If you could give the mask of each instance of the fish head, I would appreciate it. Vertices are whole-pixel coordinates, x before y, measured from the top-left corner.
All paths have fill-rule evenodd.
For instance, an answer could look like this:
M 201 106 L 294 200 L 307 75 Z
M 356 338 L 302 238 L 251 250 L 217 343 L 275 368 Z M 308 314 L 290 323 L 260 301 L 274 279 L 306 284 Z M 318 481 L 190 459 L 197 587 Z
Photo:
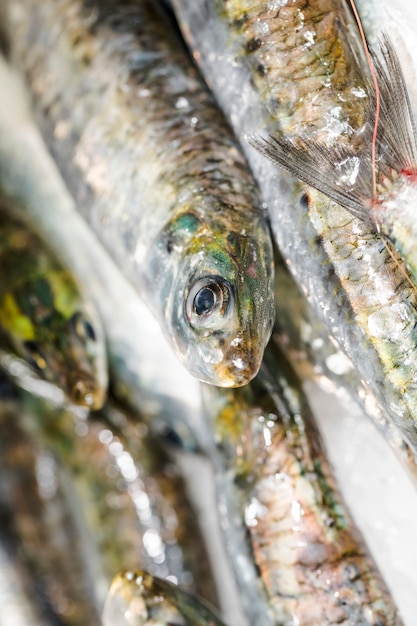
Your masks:
M 183 215 L 183 221 L 194 226 L 188 230 L 188 238 L 183 234 L 183 247 L 179 246 L 178 271 L 173 276 L 168 307 L 169 333 L 182 362 L 193 375 L 202 381 L 222 387 L 238 387 L 246 384 L 258 373 L 264 350 L 271 334 L 275 314 L 273 292 L 273 257 L 269 234 L 261 219 L 249 229 L 217 228 L 206 228 L 203 220 L 189 214 L 186 220 Z
M 72 277 L 67 271 L 55 269 L 43 275 L 37 274 L 22 281 L 7 292 L 0 303 L 0 324 L 8 342 L 19 356 L 25 359 L 38 376 L 62 389 L 71 402 L 94 409 L 100 408 L 105 400 L 107 381 L 107 374 L 103 331 L 95 313 L 82 294 Z

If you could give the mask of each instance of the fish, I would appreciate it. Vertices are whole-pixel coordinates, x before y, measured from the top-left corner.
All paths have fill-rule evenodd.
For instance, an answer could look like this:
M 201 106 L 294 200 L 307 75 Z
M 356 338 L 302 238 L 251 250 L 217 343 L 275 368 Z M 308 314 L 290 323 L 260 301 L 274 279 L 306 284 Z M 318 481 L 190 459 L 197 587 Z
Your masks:
M 198 382 L 178 361 L 161 332 L 158 324 L 135 290 L 122 274 L 77 210 L 73 199 L 48 151 L 31 114 L 23 84 L 18 74 L 0 57 L 0 75 L 7 97 L 0 102 L 0 186 L 10 202 L 19 206 L 37 230 L 59 256 L 88 296 L 100 317 L 105 333 L 111 390 L 118 399 L 140 414 L 154 433 L 165 433 L 176 438 L 186 449 L 194 450 L 204 445 L 204 422 L 200 419 L 201 402 Z M 29 389 L 34 393 L 40 392 L 40 385 L 35 380 Z M 17 370 L 11 363 L 7 369 Z
M 0 287 L 0 344 L 3 350 L 14 352 L 25 360 L 37 375 L 62 389 L 68 398 L 74 403 L 98 409 L 104 403 L 107 387 L 107 367 L 104 335 L 99 317 L 92 304 L 71 273 L 37 233 L 35 228 L 26 220 L 18 205 L 8 201 L 6 197 L 0 197 L 0 269 L 2 277 Z
M 213 429 L 213 462 L 216 468 L 222 525 L 249 622 L 261 626 L 280 624 L 301 624 L 309 626 L 340 624 L 399 625 L 403 623 L 375 564 L 370 556 L 338 490 L 311 410 L 297 378 L 280 350 L 270 343 L 266 351 L 260 373 L 250 384 L 240 389 L 223 389 L 205 386 L 206 415 Z
M 309 3 L 269 1 L 255 3 L 198 1 L 192 5 L 184 0 L 174 0 L 173 5 L 182 31 L 201 70 L 242 144 L 266 204 L 275 241 L 297 284 L 340 347 L 348 357 L 365 385 L 415 454 L 417 450 L 416 337 L 417 308 L 416 291 L 399 259 L 369 224 L 347 212 L 343 207 L 266 159 L 247 143 L 247 138 L 261 135 L 266 127 L 274 136 L 299 137 L 303 132 L 310 133 L 320 145 L 348 145 L 350 141 L 360 142 L 368 124 L 367 112 L 372 100 L 364 80 L 368 67 L 355 22 L 346 3 L 337 0 Z M 298 80 L 290 82 L 286 67 L 289 63 L 293 73 L 298 69 Z M 337 97 L 332 103 L 331 92 Z M 282 88 L 282 107 L 279 94 Z
M 10 2 L 12 49 L 28 80 L 46 140 L 79 208 L 116 262 L 147 303 L 181 362 L 197 379 L 224 386 L 245 385 L 257 372 L 273 326 L 273 263 L 271 239 L 263 209 L 251 174 L 227 123 L 185 53 L 172 28 L 158 14 L 152 2 L 119 1 L 106 4 L 97 1 L 59 2 Z
M 50 620 L 46 618 L 41 595 L 38 591 L 36 579 L 19 557 L 19 543 L 13 521 L 13 513 L 7 503 L 4 494 L 4 487 L 5 481 L 2 473 L 2 488 L 0 488 L 0 600 L 2 608 L 0 615 L 0 626 L 7 626 L 12 623 L 16 626 L 25 626 L 29 623 L 35 626 L 49 626 Z M 1 405 L 0 412 L 5 412 L 7 404 L 12 402 L 14 396 L 13 385 L 4 377 L 0 376 L 0 391 Z M 1 459 L 0 464 L 3 468 Z
M 197 517 L 186 491 L 185 485 L 171 455 L 158 438 L 151 434 L 143 420 L 110 397 L 103 409 L 88 414 L 63 408 L 22 391 L 20 400 L 25 410 L 22 418 L 23 426 L 37 443 L 52 455 L 65 478 L 73 513 L 83 531 L 84 541 L 89 545 L 88 570 L 94 585 L 91 594 L 101 611 L 104 603 L 106 591 L 115 573 L 123 568 L 145 568 L 154 575 L 176 581 L 186 590 L 197 593 L 212 603 L 217 604 L 217 594 L 206 546 Z
M 180 626 L 225 626 L 213 610 L 199 599 L 187 593 L 182 589 L 171 582 L 154 577 L 145 571 L 125 571 L 115 576 L 109 591 L 103 615 L 103 626 L 112 626 L 116 623 L 120 626 L 169 626 L 173 624 Z
M 100 625 L 100 614 L 92 592 L 94 587 L 86 565 L 91 554 L 88 544 L 83 542 L 81 529 L 76 516 L 72 512 L 65 488 L 65 480 L 50 452 L 39 442 L 35 440 L 22 424 L 23 407 L 19 390 L 4 372 L 0 372 L 0 508 L 1 513 L 0 540 L 11 555 L 16 554 L 16 566 L 26 574 L 21 583 L 26 580 L 26 592 L 32 600 L 33 610 L 38 610 L 38 619 L 67 626 Z M 20 608 L 24 610 L 24 603 Z

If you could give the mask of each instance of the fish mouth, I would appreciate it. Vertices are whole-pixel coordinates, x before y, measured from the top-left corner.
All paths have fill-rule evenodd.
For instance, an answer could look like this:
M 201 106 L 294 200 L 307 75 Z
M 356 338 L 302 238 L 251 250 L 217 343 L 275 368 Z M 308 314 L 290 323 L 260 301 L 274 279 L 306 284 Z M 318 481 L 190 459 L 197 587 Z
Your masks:
M 260 368 L 262 359 L 261 352 L 257 349 L 246 348 L 248 349 L 238 351 L 232 350 L 227 353 L 224 360 L 214 368 L 216 379 L 215 384 L 222 387 L 241 387 L 249 383 L 257 374 Z
M 103 407 L 106 397 L 106 389 L 96 381 L 87 376 L 83 372 L 79 372 L 68 386 L 70 399 L 75 405 L 84 406 L 91 410 L 98 410 Z

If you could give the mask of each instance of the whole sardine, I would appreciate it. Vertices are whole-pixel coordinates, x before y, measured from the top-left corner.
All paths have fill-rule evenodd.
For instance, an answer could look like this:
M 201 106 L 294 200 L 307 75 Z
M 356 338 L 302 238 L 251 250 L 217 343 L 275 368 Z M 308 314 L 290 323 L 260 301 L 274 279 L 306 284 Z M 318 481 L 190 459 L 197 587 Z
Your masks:
M 196 598 L 188 594 L 172 583 L 152 577 L 149 573 L 141 571 L 119 573 L 113 581 L 107 598 L 103 616 L 103 626 L 157 626 L 224 626 L 223 622 L 215 614 L 212 609 Z
M 242 386 L 256 374 L 273 325 L 273 274 L 271 245 L 267 226 L 252 178 L 225 121 L 171 29 L 148 0 L 103 3 L 93 1 L 25 1 L 10 3 L 14 48 L 27 74 L 50 146 L 79 207 L 124 272 L 142 294 L 183 363 L 199 379 L 224 386 Z
M 175 6 L 184 32 L 207 79 L 237 133 L 260 134 L 267 126 L 276 135 L 283 129 L 292 136 L 300 132 L 313 132 L 315 139 L 325 146 L 359 141 L 366 124 L 370 101 L 361 69 L 366 65 L 356 27 L 345 2 L 324 0 L 306 3 L 295 1 L 227 2 L 174 0 Z M 417 391 L 415 383 L 417 375 L 417 301 L 415 291 L 399 262 L 372 228 L 317 191 L 298 182 L 284 171 L 280 171 L 248 147 L 247 156 L 266 200 L 276 241 L 296 280 L 368 386 L 416 452 L 417 446 Z M 291 82 L 286 67 L 290 61 L 293 73 L 298 67 L 297 80 Z M 278 95 L 282 88 L 283 106 Z
M 217 466 L 219 493 L 229 549 L 250 623 L 264 626 L 277 625 L 329 626 L 335 624 L 399 626 L 402 622 L 375 565 L 369 556 L 336 487 L 313 417 L 296 379 L 280 353 L 271 347 L 267 349 L 259 375 L 249 386 L 238 390 L 228 390 L 205 387 L 207 414 L 213 425 L 217 448 L 214 458 Z
M 58 259 L 48 246 L 22 217 L 17 206 L 0 196 L 0 344 L 3 349 L 11 349 L 24 358 L 38 375 L 61 388 L 73 402 L 98 409 L 103 403 L 106 395 L 107 379 L 105 347 L 103 331 L 97 314 L 71 273 Z
M 215 603 L 217 599 L 207 553 L 198 522 L 186 494 L 185 485 L 176 467 L 156 438 L 149 435 L 147 427 L 137 416 L 127 412 L 113 403 L 105 406 L 100 412 L 90 413 L 89 417 L 61 409 L 26 395 L 25 426 L 32 432 L 32 436 L 54 455 L 71 488 L 75 511 L 94 556 L 89 563 L 91 579 L 95 581 L 94 594 L 98 606 L 102 607 L 105 593 L 115 573 L 124 567 L 131 568 L 143 567 L 161 578 L 170 577 L 186 589 L 197 592 L 203 597 Z

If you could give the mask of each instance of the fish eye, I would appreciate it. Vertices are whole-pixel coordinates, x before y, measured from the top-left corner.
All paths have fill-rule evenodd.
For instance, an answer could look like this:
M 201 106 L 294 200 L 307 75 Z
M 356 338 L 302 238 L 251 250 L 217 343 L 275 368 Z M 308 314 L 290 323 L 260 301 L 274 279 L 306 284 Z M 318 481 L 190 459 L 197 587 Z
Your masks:
M 80 339 L 84 340 L 88 339 L 96 342 L 96 334 L 92 325 L 90 322 L 82 313 L 78 312 L 79 313 L 75 313 L 71 320 L 73 324 L 76 333 Z
M 45 370 L 47 366 L 47 362 L 39 348 L 37 343 L 33 341 L 27 341 L 23 343 L 25 349 L 29 354 L 27 358 L 28 364 L 38 370 Z
M 197 325 L 205 320 L 215 312 L 225 313 L 230 297 L 230 288 L 224 279 L 217 276 L 209 276 L 197 281 L 191 288 L 188 295 L 186 304 L 187 316 L 191 324 Z

